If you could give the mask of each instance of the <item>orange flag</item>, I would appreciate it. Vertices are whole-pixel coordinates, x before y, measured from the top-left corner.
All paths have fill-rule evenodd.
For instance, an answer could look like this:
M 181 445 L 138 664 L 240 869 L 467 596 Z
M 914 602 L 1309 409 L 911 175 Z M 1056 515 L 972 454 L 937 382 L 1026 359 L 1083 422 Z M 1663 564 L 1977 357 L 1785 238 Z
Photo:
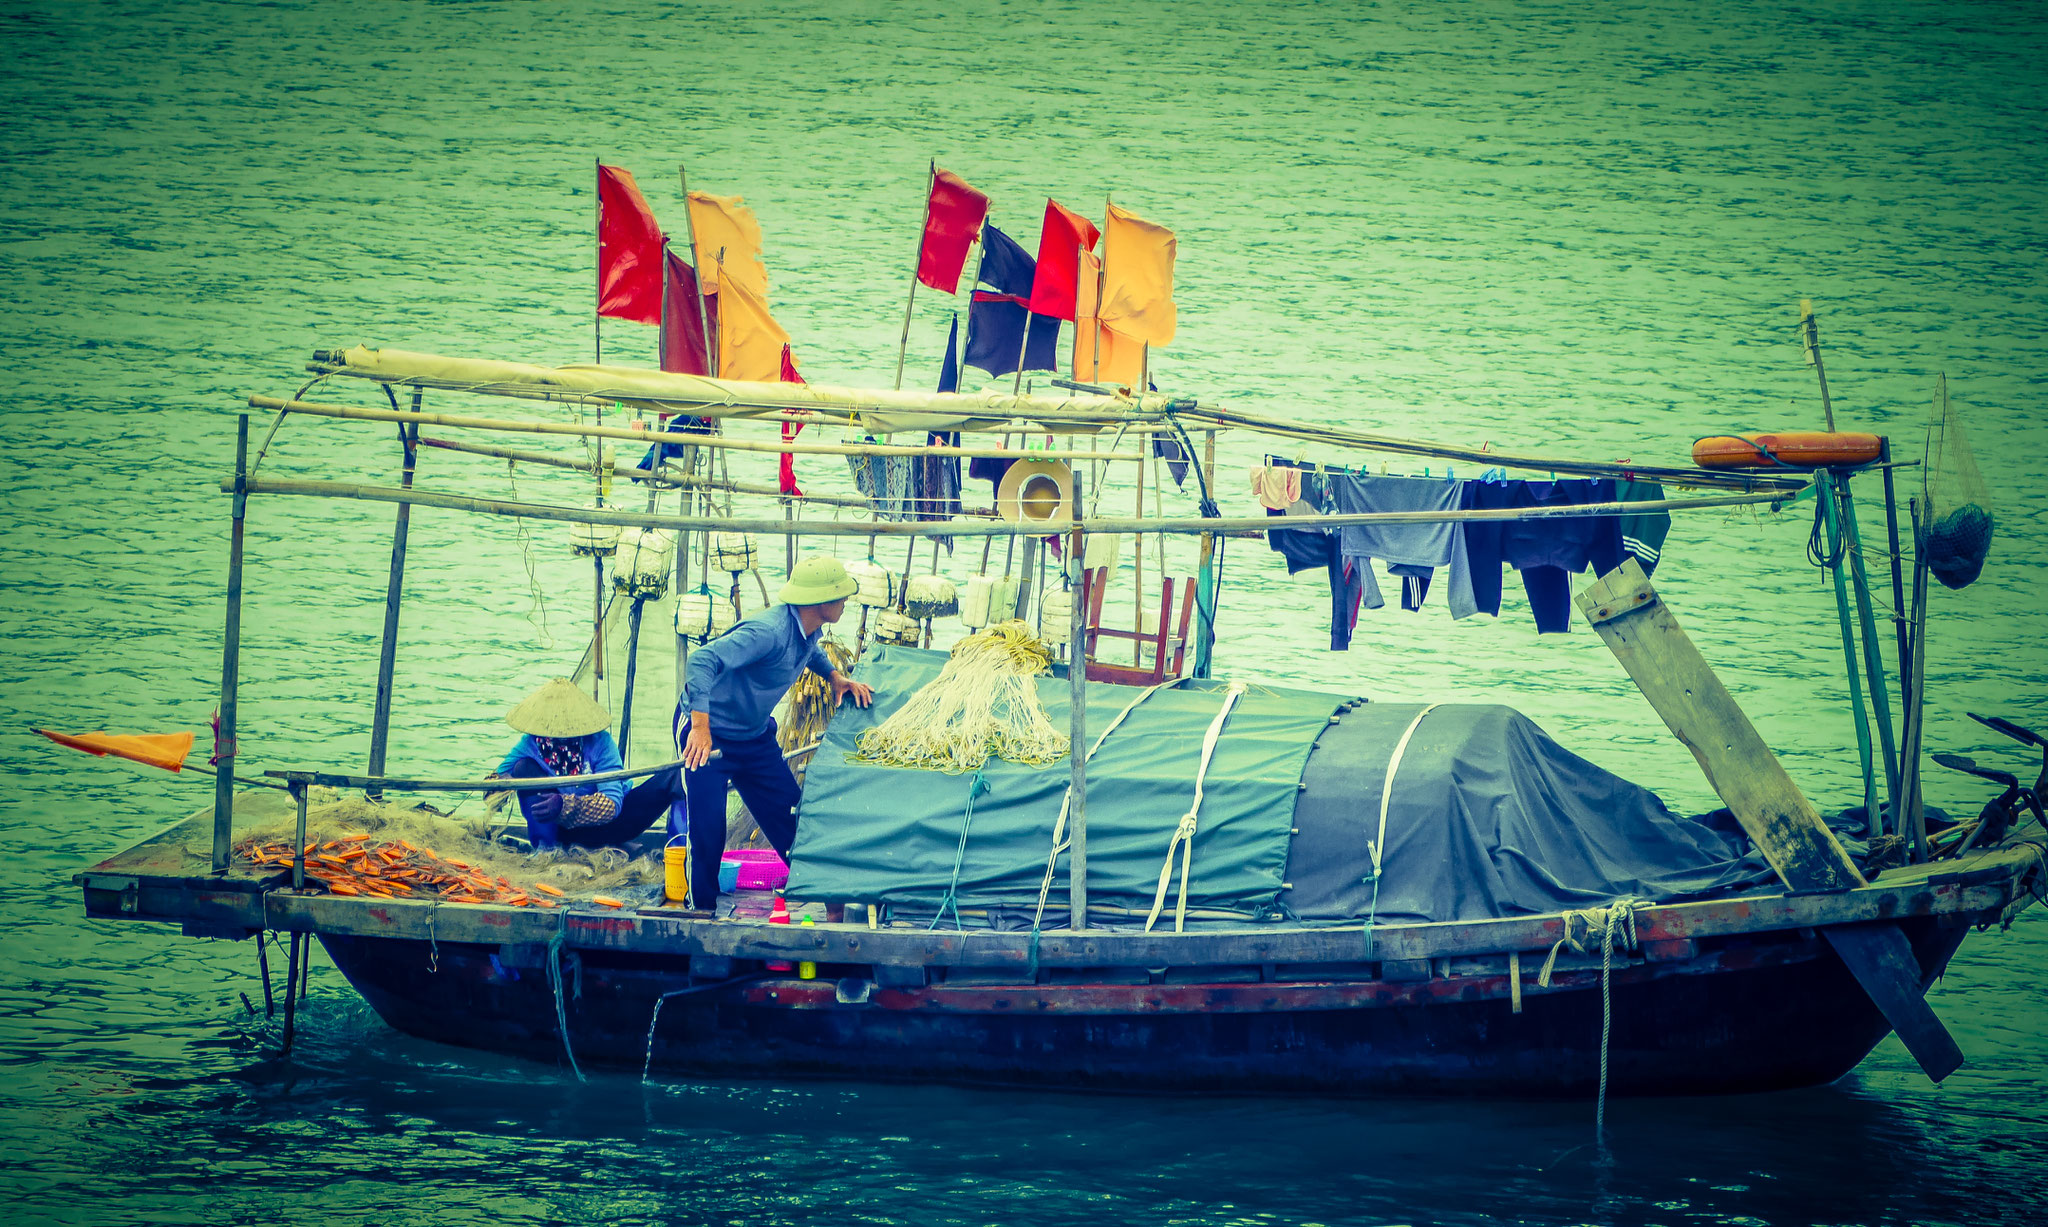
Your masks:
M 729 276 L 719 297 L 717 356 L 719 377 L 725 379 L 778 382 L 783 373 L 782 356 L 791 338 L 772 317 L 766 303 L 739 276 Z
M 1110 203 L 1104 230 L 1103 280 L 1099 311 L 1101 321 L 1132 340 L 1160 347 L 1170 344 L 1175 332 L 1176 314 L 1172 293 L 1177 241 L 1172 231 L 1141 218 Z
M 1078 381 L 1135 387 L 1143 378 L 1144 344 L 1109 327 L 1099 319 L 1098 290 L 1102 280 L 1103 260 L 1083 250 L 1079 253 L 1076 288 L 1076 324 L 1073 357 L 1073 378 Z
M 36 728 L 34 731 L 59 744 L 99 756 L 112 755 L 175 772 L 180 770 L 194 743 L 194 735 L 190 732 L 174 734 L 111 734 L 100 732 L 72 735 Z
M 729 277 L 751 289 L 764 304 L 768 294 L 768 278 L 761 255 L 762 232 L 756 217 L 739 196 L 721 197 L 692 190 L 688 195 L 689 215 L 695 239 L 695 264 L 706 296 L 718 294 L 722 278 Z M 774 379 L 773 373 L 760 378 Z

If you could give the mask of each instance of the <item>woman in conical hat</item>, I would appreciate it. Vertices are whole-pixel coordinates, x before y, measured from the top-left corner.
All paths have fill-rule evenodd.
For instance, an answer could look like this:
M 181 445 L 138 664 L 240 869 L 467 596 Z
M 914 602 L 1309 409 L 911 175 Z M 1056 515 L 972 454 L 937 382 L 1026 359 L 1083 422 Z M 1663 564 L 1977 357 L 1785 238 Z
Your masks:
M 511 709 L 505 720 L 523 736 L 500 765 L 496 775 L 515 778 L 544 778 L 595 774 L 622 769 L 622 759 L 610 729 L 611 715 L 567 678 L 554 678 L 532 692 Z M 575 785 L 564 789 L 524 789 L 517 794 L 533 845 L 544 848 L 567 844 L 598 846 L 622 842 L 640 833 L 621 835 L 615 830 L 629 783 L 618 779 L 607 783 Z

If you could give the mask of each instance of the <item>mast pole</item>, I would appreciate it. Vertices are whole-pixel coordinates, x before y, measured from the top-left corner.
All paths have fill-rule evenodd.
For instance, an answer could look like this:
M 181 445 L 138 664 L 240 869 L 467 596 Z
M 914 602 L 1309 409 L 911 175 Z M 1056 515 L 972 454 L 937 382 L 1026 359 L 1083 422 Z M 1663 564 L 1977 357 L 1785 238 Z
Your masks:
M 901 390 L 919 270 L 921 263 L 924 239 L 929 225 L 932 189 L 935 185 L 936 165 L 934 158 L 929 165 L 925 207 L 917 241 L 899 348 L 899 353 L 893 385 L 896 390 Z
M 696 285 L 705 350 L 703 355 L 706 373 L 713 377 L 719 376 L 714 354 L 711 321 L 703 279 L 703 269 L 699 254 L 694 227 L 694 218 L 690 205 L 690 196 L 684 164 L 678 163 L 679 184 L 684 198 L 686 230 L 690 260 Z
M 238 419 L 230 549 L 225 619 L 221 692 L 216 735 L 216 779 L 211 868 L 217 873 L 226 872 L 232 853 L 232 822 L 241 610 L 247 483 L 248 414 L 241 414 Z
M 1070 779 L 1071 799 L 1069 809 L 1070 879 L 1070 928 L 1076 931 L 1086 929 L 1088 900 L 1086 824 L 1086 722 L 1085 699 L 1086 669 L 1085 619 L 1088 600 L 1083 517 L 1085 473 L 1079 465 L 1073 469 L 1073 521 L 1066 564 L 1076 582 L 1072 585 L 1069 634 L 1070 728 Z
M 374 777 L 384 775 L 392 702 L 404 574 L 409 531 L 410 503 L 399 503 L 396 511 L 372 722 L 368 774 Z M 418 452 L 419 426 L 399 423 L 399 435 L 402 447 L 401 489 L 410 489 L 413 485 Z M 414 389 L 411 409 L 416 415 L 422 409 L 423 389 Z M 368 792 L 372 798 L 381 797 L 381 789 Z
M 594 364 L 602 365 L 602 338 L 601 333 L 603 274 L 602 251 L 602 157 L 594 159 L 597 188 L 594 201 L 594 249 L 596 254 L 595 293 L 593 322 L 594 328 Z
M 1811 299 L 1801 299 L 1799 308 L 1801 316 L 1802 333 L 1807 363 L 1815 368 L 1819 383 L 1827 430 L 1832 433 L 1836 429 L 1829 391 L 1819 346 L 1817 319 L 1813 311 Z

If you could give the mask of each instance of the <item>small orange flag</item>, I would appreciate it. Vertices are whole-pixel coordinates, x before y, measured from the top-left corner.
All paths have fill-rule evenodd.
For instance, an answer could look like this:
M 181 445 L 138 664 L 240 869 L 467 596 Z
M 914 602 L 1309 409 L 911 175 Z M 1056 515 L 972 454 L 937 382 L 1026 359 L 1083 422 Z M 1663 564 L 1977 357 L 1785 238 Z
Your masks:
M 1162 348 L 1172 341 L 1177 323 L 1173 297 L 1173 276 L 1178 242 L 1173 232 L 1109 203 L 1103 241 L 1104 276 L 1098 313 L 1103 323 L 1134 340 Z
M 173 734 L 111 734 L 100 732 L 72 735 L 41 729 L 34 731 L 59 744 L 99 756 L 112 755 L 175 772 L 181 769 L 195 741 L 192 732 Z
M 1081 251 L 1078 257 L 1073 379 L 1084 382 L 1135 387 L 1143 378 L 1144 344 L 1109 327 L 1098 318 L 1098 298 L 1103 262 L 1091 252 Z
M 768 294 L 768 278 L 761 252 L 763 237 L 759 221 L 739 196 L 724 197 L 693 191 L 688 194 L 688 208 L 695 241 L 695 264 L 703 293 L 711 297 L 720 292 L 722 279 L 729 277 L 752 290 L 765 304 Z M 773 374 L 761 378 L 773 380 Z
M 783 371 L 782 356 L 791 338 L 772 317 L 765 301 L 737 276 L 729 276 L 719 299 L 717 354 L 719 379 L 781 382 Z

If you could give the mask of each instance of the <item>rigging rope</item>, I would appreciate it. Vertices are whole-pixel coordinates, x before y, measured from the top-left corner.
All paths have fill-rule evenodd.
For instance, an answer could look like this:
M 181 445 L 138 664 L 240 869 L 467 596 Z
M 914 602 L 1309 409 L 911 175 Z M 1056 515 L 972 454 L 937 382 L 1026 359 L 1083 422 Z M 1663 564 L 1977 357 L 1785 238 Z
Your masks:
M 1145 927 L 1148 932 L 1154 927 L 1162 910 L 1172 870 L 1175 850 L 1180 850 L 1181 858 L 1175 932 L 1184 932 L 1188 882 L 1190 874 L 1193 836 L 1197 827 L 1199 812 L 1205 791 L 1206 775 L 1223 727 L 1232 708 L 1248 688 L 1244 682 L 1231 682 L 1226 691 L 1224 702 L 1205 735 L 1202 754 L 1194 783 L 1194 792 L 1189 809 L 1181 818 L 1169 843 L 1152 906 Z

